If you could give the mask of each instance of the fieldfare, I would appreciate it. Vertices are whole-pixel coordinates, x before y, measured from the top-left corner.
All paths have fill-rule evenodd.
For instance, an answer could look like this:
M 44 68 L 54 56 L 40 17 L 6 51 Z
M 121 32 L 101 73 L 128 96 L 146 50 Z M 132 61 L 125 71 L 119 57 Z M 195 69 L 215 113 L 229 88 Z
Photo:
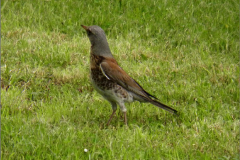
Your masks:
M 107 123 L 109 125 L 117 109 L 117 104 L 119 105 L 121 110 L 124 114 L 124 121 L 127 126 L 127 120 L 125 102 L 132 102 L 136 100 L 140 102 L 149 102 L 154 105 L 177 115 L 177 111 L 169 107 L 168 106 L 157 101 L 157 98 L 147 92 L 119 66 L 117 62 L 114 58 L 109 47 L 106 37 L 105 33 L 101 27 L 95 25 L 91 26 L 87 26 L 81 25 L 86 31 L 89 39 L 91 43 L 90 58 L 90 63 L 91 77 L 92 83 L 95 89 L 107 100 L 111 103 L 113 111 Z

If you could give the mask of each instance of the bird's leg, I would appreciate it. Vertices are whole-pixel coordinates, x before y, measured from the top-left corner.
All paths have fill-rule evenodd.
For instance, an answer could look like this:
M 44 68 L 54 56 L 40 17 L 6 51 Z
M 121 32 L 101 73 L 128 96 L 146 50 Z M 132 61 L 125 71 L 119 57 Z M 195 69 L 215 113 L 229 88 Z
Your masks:
M 127 124 L 127 119 L 126 112 L 124 112 L 124 120 L 126 126 Z
M 115 113 L 116 113 L 117 107 L 116 103 L 112 103 L 111 102 L 113 111 L 107 123 L 107 127 L 109 125 Z
M 116 111 L 117 110 L 113 110 L 113 111 L 107 123 L 107 127 L 109 125 Z
M 126 126 L 127 124 L 127 115 L 126 114 L 127 110 L 124 104 L 125 103 L 119 103 L 120 108 L 124 115 L 124 120 Z

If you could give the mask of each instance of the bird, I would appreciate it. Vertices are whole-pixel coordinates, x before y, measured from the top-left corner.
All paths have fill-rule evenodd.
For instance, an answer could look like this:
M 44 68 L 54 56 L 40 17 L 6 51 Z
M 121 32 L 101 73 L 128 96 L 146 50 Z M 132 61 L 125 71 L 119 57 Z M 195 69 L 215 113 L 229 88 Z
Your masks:
M 93 86 L 97 92 L 101 94 L 107 101 L 111 103 L 112 113 L 107 123 L 107 127 L 109 125 L 117 109 L 117 105 L 119 105 L 120 109 L 123 113 L 124 117 L 124 122 L 127 126 L 127 116 L 126 114 L 127 110 L 125 106 L 125 102 L 131 102 L 135 101 L 144 102 L 148 102 L 158 107 L 177 115 L 178 111 L 158 101 L 156 97 L 152 95 L 142 88 L 139 83 L 128 75 L 119 65 L 113 56 L 108 43 L 104 30 L 100 27 L 96 25 L 89 26 L 81 25 L 85 30 L 89 39 L 91 44 L 90 53 L 90 69 L 91 79 Z

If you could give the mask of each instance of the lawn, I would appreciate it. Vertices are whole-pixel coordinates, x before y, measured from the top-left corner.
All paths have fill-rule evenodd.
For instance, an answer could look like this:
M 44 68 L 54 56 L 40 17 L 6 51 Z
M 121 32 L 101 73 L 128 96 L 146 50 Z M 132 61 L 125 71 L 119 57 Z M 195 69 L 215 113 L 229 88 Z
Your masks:
M 186 1 L 182 0 L 176 1 L 159 0 L 133 1 L 120 0 L 116 1 L 98 0 L 79 1 L 75 0 L 1 0 L 1 159 L 112 159 L 157 159 L 206 159 L 235 160 L 239 159 L 239 130 L 239 1 L 231 0 L 227 1 L 221 0 L 210 1 L 204 0 Z M 89 61 L 90 43 L 81 25 L 99 25 L 105 30 L 112 53 L 123 69 L 136 80 L 150 93 L 156 96 L 160 101 L 179 111 L 180 115 L 176 116 L 147 103 L 135 102 L 127 105 L 128 127 L 124 125 L 120 110 L 115 117 L 110 126 L 106 127 L 107 121 L 112 112 L 111 105 L 94 90 L 91 84 L 89 74 Z

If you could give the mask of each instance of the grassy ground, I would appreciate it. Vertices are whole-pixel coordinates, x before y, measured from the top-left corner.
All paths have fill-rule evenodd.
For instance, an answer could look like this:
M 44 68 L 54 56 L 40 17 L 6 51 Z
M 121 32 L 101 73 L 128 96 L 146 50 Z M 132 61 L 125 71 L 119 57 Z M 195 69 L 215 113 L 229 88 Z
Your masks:
M 205 0 L 187 1 L 182 0 L 176 1 L 159 1 L 149 0 L 141 2 L 136 0 L 130 1 L 121 0 L 117 1 L 97 0 L 79 1 L 67 0 L 63 1 L 45 0 L 1 0 L 1 7 L 1 151 L 1 159 L 200 159 L 239 159 L 239 145 L 239 41 L 239 2 L 234 0 L 225 1 L 221 0 L 209 1 Z M 182 113 L 177 117 L 149 104 L 132 103 L 127 105 L 128 111 L 129 128 L 125 127 L 119 113 L 108 128 L 103 127 L 106 123 L 112 111 L 109 103 L 93 90 L 89 80 L 89 56 L 90 44 L 84 30 L 79 25 L 99 25 L 105 30 L 113 53 L 120 65 L 149 92 L 158 97 L 162 101 Z M 83 151 L 88 148 L 88 152 Z

